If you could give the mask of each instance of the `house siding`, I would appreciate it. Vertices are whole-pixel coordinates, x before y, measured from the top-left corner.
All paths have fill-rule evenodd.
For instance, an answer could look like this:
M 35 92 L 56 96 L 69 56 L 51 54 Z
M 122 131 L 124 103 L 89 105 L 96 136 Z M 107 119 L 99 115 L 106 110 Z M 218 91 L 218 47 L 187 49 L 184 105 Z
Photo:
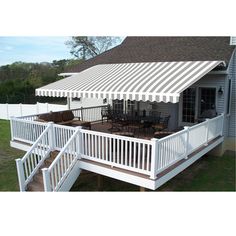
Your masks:
M 232 58 L 229 65 L 229 78 L 230 78 L 232 82 L 231 83 L 232 87 L 231 100 L 230 109 L 229 126 L 228 128 L 229 132 L 229 137 L 236 137 L 236 49 L 233 54 Z
M 72 101 L 71 99 L 71 105 L 70 103 L 71 109 L 74 109 L 82 107 L 90 107 L 97 106 L 106 105 L 103 103 L 103 99 L 87 98 L 81 98 L 81 100 L 79 101 Z

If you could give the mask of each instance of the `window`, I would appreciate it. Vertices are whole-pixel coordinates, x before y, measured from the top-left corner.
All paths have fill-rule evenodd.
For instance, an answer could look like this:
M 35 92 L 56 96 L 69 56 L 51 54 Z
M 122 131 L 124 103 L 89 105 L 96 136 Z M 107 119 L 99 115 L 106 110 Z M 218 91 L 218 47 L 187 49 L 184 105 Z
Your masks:
M 117 99 L 113 100 L 113 104 L 112 107 L 113 105 L 113 110 L 120 113 L 123 113 L 123 100 L 120 100 Z
M 72 98 L 72 101 L 79 101 L 80 103 L 81 99 L 82 98 Z
M 230 114 L 230 110 L 231 96 L 231 80 L 230 78 L 228 85 L 228 91 L 227 106 L 227 114 Z
M 135 110 L 135 101 L 128 100 L 127 103 L 127 113 L 130 114 L 134 114 Z
M 209 110 L 216 110 L 216 88 L 199 88 L 199 101 L 200 105 L 199 108 L 200 108 L 199 113 L 200 116 L 205 112 Z
M 183 104 L 182 117 L 182 121 L 185 122 L 190 123 L 194 123 L 195 117 L 195 107 L 196 93 L 196 89 L 194 88 L 187 88 L 183 93 Z

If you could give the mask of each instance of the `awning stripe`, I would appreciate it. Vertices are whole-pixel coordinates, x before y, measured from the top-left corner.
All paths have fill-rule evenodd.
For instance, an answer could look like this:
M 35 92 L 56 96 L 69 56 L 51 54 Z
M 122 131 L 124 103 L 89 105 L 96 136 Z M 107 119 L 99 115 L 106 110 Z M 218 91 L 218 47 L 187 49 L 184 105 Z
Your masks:
M 68 96 L 73 97 L 120 99 L 140 100 L 144 101 L 171 102 L 175 103 L 179 101 L 180 93 L 197 81 L 222 62 L 223 61 L 183 61 L 179 62 L 159 62 L 137 63 L 104 64 L 94 66 L 81 72 L 66 78 L 50 84 L 36 90 L 36 95 L 41 96 L 64 97 Z

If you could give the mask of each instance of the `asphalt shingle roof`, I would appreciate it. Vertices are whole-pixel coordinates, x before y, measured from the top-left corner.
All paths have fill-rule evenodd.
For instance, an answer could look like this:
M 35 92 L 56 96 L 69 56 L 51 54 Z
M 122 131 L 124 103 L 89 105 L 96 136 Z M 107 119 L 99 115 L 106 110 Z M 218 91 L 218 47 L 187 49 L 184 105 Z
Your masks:
M 181 61 L 207 61 L 220 60 L 225 61 L 227 65 L 236 46 L 230 46 L 230 37 L 126 37 L 122 44 L 112 49 L 73 67 L 69 72 L 79 72 L 95 65 L 101 64 L 120 63 L 146 62 Z

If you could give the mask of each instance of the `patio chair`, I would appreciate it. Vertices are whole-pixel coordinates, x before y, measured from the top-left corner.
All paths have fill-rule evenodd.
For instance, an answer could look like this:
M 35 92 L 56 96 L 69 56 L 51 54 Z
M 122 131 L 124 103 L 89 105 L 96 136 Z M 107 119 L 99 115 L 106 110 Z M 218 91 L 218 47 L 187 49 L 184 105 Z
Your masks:
M 108 120 L 112 118 L 112 116 L 110 106 L 107 107 L 103 108 L 102 108 L 101 112 L 102 122 L 103 125 L 103 119 L 106 118 L 108 123 Z
M 170 117 L 170 115 L 168 115 L 168 116 L 160 118 L 160 122 L 156 124 L 152 125 L 152 128 L 156 131 L 162 131 L 168 129 L 168 125 Z
M 202 113 L 198 118 L 198 123 L 205 121 L 207 118 L 209 119 L 213 118 L 217 116 L 217 113 L 215 109 L 209 109 L 202 112 Z

